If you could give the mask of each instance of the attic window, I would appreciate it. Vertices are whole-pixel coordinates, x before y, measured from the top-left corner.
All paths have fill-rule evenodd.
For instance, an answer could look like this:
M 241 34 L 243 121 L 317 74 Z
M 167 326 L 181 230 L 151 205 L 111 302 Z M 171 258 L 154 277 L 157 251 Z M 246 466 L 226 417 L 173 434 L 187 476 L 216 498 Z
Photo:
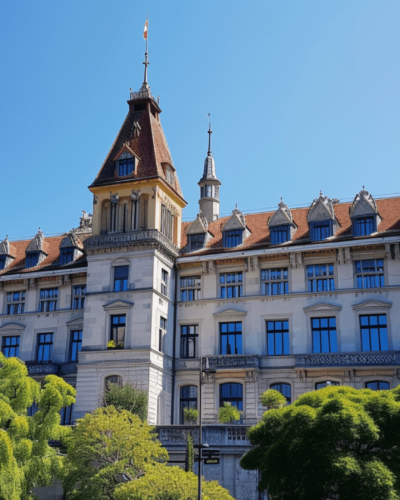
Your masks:
M 310 223 L 311 227 L 310 226 L 311 232 L 311 240 L 314 241 L 321 241 L 326 239 L 327 238 L 332 236 L 332 221 L 330 220 L 326 220 L 324 221 L 318 222 L 314 222 Z
M 142 111 L 146 110 L 146 103 L 140 103 L 142 104 L 138 104 L 134 105 L 134 109 L 135 113 L 137 111 Z
M 366 217 L 362 217 L 356 218 L 353 222 L 353 226 L 354 236 L 366 236 L 371 234 L 376 231 L 376 217 L 372 216 L 368 216 Z
M 171 168 L 167 166 L 166 169 L 166 179 L 169 184 L 172 184 L 173 180 L 173 173 Z
M 235 229 L 237 230 L 224 231 L 223 236 L 223 246 L 226 248 L 232 248 L 242 244 L 243 236 L 243 230 L 241 229 Z
M 282 226 L 278 226 L 271 228 L 271 244 L 274 245 L 282 244 L 288 241 L 290 241 L 290 225 L 280 225 Z
M 0 270 L 2 270 L 6 267 L 7 257 L 6 255 L 0 255 Z
M 60 265 L 65 265 L 71 263 L 74 259 L 74 248 L 72 247 L 68 247 L 66 248 L 62 248 L 60 254 Z
M 117 163 L 117 168 L 118 176 L 120 177 L 127 176 L 133 173 L 135 165 L 135 158 L 133 157 L 129 157 L 131 158 L 127 158 L 119 159 Z
M 36 267 L 39 263 L 40 252 L 38 251 L 36 252 L 30 252 L 26 254 L 26 262 L 25 267 L 26 269 Z
M 201 233 L 203 234 L 196 234 L 190 235 L 188 236 L 189 242 L 189 249 L 190 251 L 194 251 L 203 248 L 204 244 L 205 237 L 205 233 Z

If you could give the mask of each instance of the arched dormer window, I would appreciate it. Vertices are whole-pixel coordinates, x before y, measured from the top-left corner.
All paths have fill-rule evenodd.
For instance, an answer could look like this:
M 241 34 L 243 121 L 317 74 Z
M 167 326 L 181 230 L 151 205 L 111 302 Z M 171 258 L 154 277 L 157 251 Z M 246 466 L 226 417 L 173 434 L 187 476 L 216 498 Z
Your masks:
M 328 197 L 323 195 L 321 192 L 319 197 L 313 200 L 307 215 L 307 220 L 309 225 L 310 237 L 310 241 L 322 241 L 334 235 L 338 225 L 334 212 L 332 200 Z
M 268 221 L 268 225 L 270 230 L 270 241 L 271 245 L 279 245 L 291 240 L 296 227 L 293 221 L 292 215 L 289 207 L 285 204 L 282 199 L 278 205 L 278 209 L 272 216 Z
M 245 218 L 241 211 L 236 207 L 233 211 L 231 216 L 226 223 L 223 229 L 223 246 L 226 248 L 233 248 L 237 246 L 242 244 L 246 238 L 250 235 L 250 233 L 246 226 Z
M 117 177 L 124 177 L 129 176 L 133 174 L 135 170 L 137 162 L 137 158 L 131 149 L 130 149 L 126 143 L 121 153 L 117 156 L 116 161 L 116 173 Z
M 82 249 L 83 249 L 83 245 L 72 230 L 61 240 L 60 246 L 60 265 L 67 265 L 75 260 L 83 254 Z
M 44 236 L 43 232 L 39 228 L 38 232 L 29 244 L 26 250 L 25 269 L 37 267 L 48 255 L 44 250 L 45 243 L 44 240 Z
M 367 236 L 377 231 L 377 228 L 381 219 L 380 219 L 375 201 L 371 194 L 363 188 L 356 196 L 349 210 L 352 223 L 353 236 Z
M 1 242 L 0 243 L 0 271 L 4 269 L 11 264 L 15 257 L 11 254 L 15 254 L 15 250 L 13 246 L 9 244 L 8 236 L 6 236 L 6 238 Z

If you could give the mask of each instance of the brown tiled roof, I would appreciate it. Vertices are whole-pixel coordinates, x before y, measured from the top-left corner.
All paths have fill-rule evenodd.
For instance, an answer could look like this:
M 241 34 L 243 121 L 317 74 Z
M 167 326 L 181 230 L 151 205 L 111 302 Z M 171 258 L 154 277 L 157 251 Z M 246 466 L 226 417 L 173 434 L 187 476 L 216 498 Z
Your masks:
M 251 233 L 249 237 L 245 239 L 244 243 L 238 247 L 226 249 L 223 248 L 222 233 L 222 229 L 230 216 L 221 218 L 216 221 L 209 223 L 208 230 L 213 236 L 208 242 L 206 246 L 203 250 L 196 252 L 196 254 L 201 253 L 228 252 L 240 249 L 249 249 L 252 247 L 268 247 L 270 244 L 270 232 L 268 226 L 268 219 L 276 212 L 263 212 L 265 213 L 250 214 L 246 215 L 246 225 Z M 379 215 L 382 219 L 378 227 L 378 233 L 395 230 L 400 231 L 400 198 L 389 198 L 385 199 L 376 200 Z M 299 208 L 291 210 L 293 220 L 297 227 L 294 233 L 292 242 L 283 246 L 288 246 L 300 243 L 309 243 L 309 229 L 307 221 L 307 215 L 309 208 Z M 334 204 L 334 210 L 336 218 L 339 224 L 335 237 L 329 241 L 338 239 L 342 239 L 346 237 L 353 238 L 349 210 L 351 203 Z M 191 222 L 182 223 L 181 248 L 183 249 L 187 244 L 187 238 L 186 231 Z
M 158 112 L 155 108 L 153 103 L 146 100 L 146 110 L 134 111 L 134 101 L 130 101 L 129 111 L 121 128 L 106 158 L 91 187 L 123 182 L 132 182 L 132 180 L 138 180 L 151 177 L 160 177 L 166 181 L 166 175 L 164 170 L 162 164 L 166 163 L 174 167 L 171 156 L 160 121 L 149 111 L 149 107 Z M 115 160 L 123 149 L 126 143 L 139 160 L 135 174 L 120 178 L 116 176 L 115 169 Z M 181 198 L 183 198 L 178 178 L 175 170 L 174 181 L 172 187 Z M 135 121 L 139 123 L 141 129 L 138 137 L 134 137 L 134 127 Z

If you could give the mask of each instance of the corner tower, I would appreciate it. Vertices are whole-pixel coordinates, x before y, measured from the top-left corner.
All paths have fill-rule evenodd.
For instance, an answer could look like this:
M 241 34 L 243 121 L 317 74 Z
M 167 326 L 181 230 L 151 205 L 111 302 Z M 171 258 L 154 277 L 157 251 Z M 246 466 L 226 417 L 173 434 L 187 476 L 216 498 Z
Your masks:
M 220 203 L 219 198 L 219 188 L 221 184 L 216 175 L 215 162 L 211 150 L 211 136 L 212 132 L 210 123 L 208 132 L 209 136 L 207 156 L 204 163 L 204 170 L 203 175 L 198 184 L 200 187 L 200 198 L 199 203 L 200 207 L 200 211 L 209 223 L 216 220 L 219 218 L 219 207 Z

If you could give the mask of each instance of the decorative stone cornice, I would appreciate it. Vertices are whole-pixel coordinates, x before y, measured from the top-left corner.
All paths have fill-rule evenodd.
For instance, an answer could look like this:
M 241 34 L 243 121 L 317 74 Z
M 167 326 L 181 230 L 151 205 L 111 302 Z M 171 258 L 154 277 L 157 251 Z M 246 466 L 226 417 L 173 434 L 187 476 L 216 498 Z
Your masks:
M 343 353 L 312 354 L 295 355 L 295 368 L 316 367 L 341 367 L 364 366 L 391 366 L 400 365 L 400 351 L 389 351 L 387 352 L 372 353 L 370 352 Z
M 361 302 L 357 304 L 352 305 L 353 310 L 361 310 L 380 309 L 384 308 L 388 309 L 392 307 L 392 302 L 373 299 L 369 299 L 371 300 L 366 300 Z

